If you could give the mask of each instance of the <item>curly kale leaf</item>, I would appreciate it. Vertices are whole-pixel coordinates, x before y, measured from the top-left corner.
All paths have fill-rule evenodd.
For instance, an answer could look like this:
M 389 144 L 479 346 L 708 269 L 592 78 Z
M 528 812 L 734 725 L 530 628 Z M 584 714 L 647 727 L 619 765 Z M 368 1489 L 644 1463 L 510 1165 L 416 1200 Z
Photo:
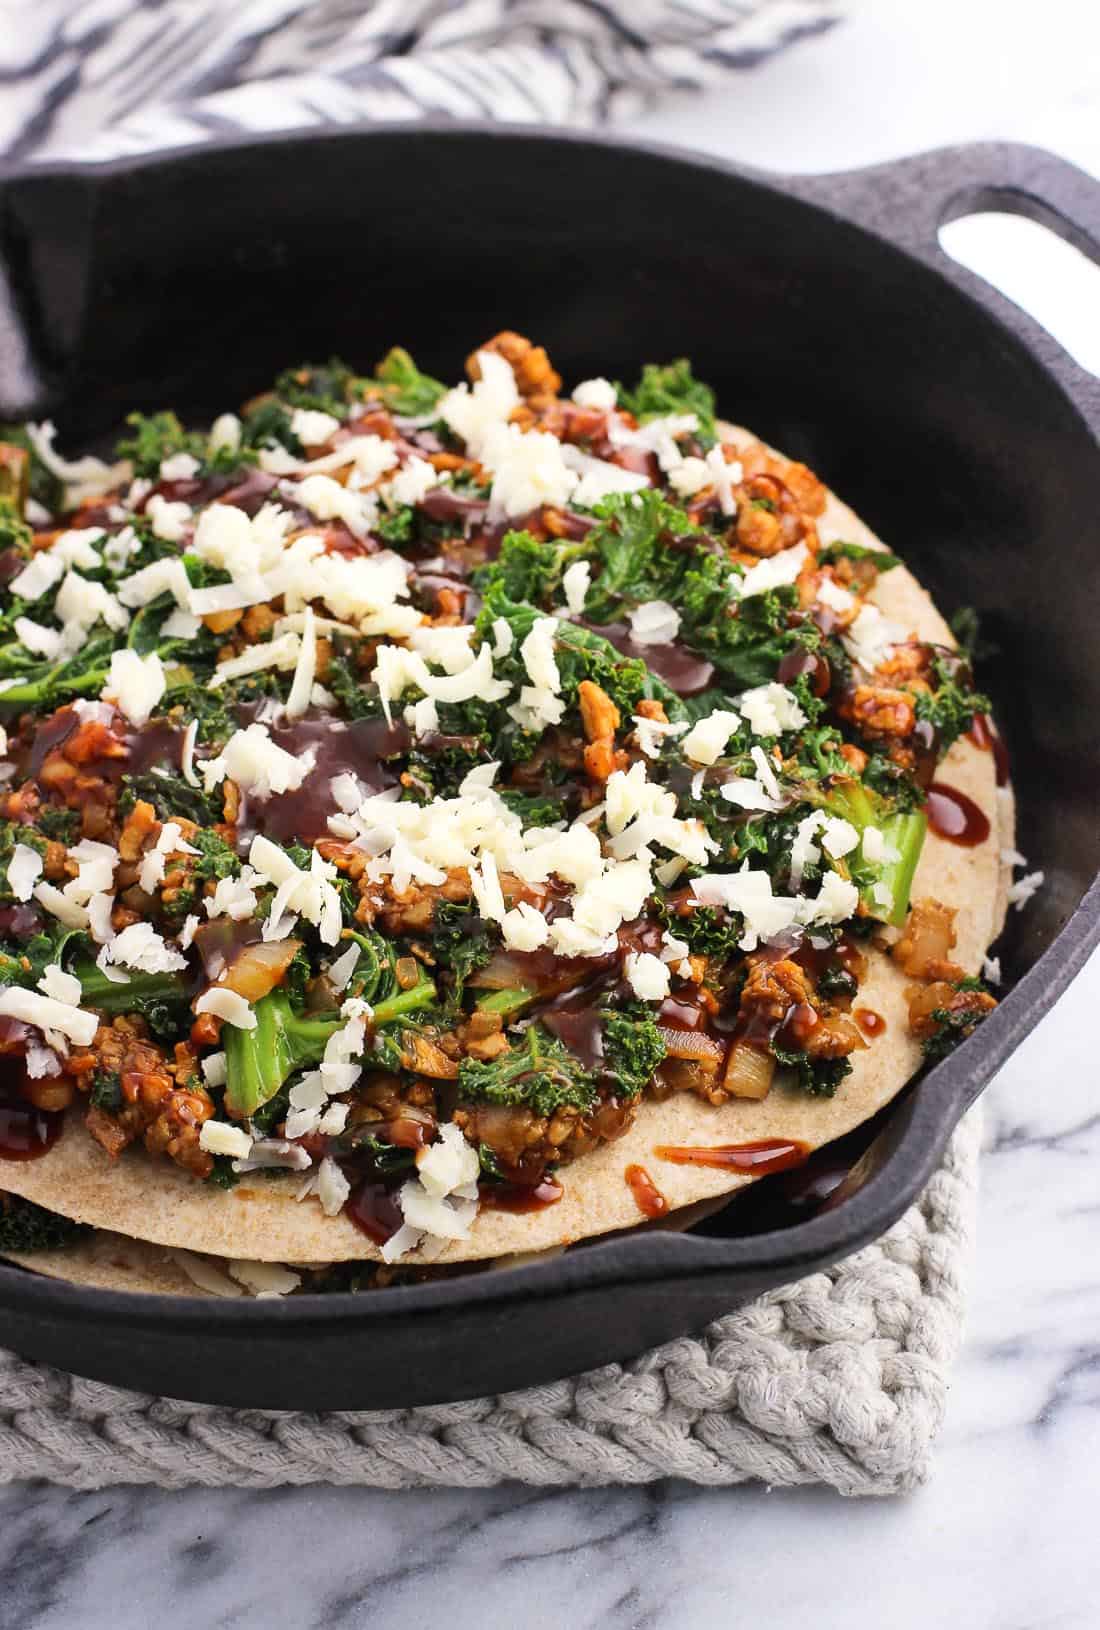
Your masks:
M 595 622 L 613 621 L 625 608 L 659 598 L 678 604 L 679 588 L 698 551 L 689 544 L 692 535 L 704 536 L 683 510 L 668 502 L 655 488 L 639 492 L 611 494 L 596 505 L 597 524 L 590 530 L 580 549 L 599 566 L 599 573 L 586 598 L 586 615 Z M 669 539 L 686 540 L 681 548 L 668 547 Z
M 694 413 L 699 420 L 698 441 L 707 448 L 717 440 L 714 392 L 710 387 L 694 378 L 690 362 L 683 357 L 665 365 L 649 363 L 644 365 L 641 379 L 632 391 L 619 384 L 617 388 L 619 406 L 634 414 L 640 422 L 657 417 Z
M 930 1016 L 936 1030 L 922 1040 L 922 1051 L 928 1064 L 936 1064 L 949 1055 L 959 1044 L 970 1036 L 979 1023 L 987 1017 L 993 1006 L 987 987 L 980 978 L 967 977 L 952 983 L 955 992 L 981 994 L 983 1001 L 970 1003 L 964 1002 L 952 1007 L 935 1009 Z
M 382 516 L 373 523 L 372 534 L 399 551 L 415 542 L 417 515 L 416 511 L 412 506 L 404 505 Z
M 152 804 L 160 821 L 184 819 L 202 827 L 214 826 L 221 818 L 221 799 L 216 795 L 207 795 L 198 787 L 191 786 L 179 772 L 156 767 L 140 773 L 123 775 L 118 808 L 123 817 L 128 815 L 137 801 L 142 800 Z
M 550 1116 L 560 1108 L 569 1107 L 585 1112 L 593 1108 L 597 1100 L 596 1085 L 592 1075 L 568 1049 L 540 1025 L 532 1024 L 524 1033 L 520 1044 L 488 1063 L 465 1058 L 459 1066 L 458 1089 L 460 1098 L 511 1107 L 527 1107 L 540 1117 Z
M 658 901 L 657 916 L 670 933 L 688 944 L 690 954 L 711 957 L 720 960 L 731 960 L 740 956 L 739 941 L 744 935 L 744 921 L 740 913 L 720 907 L 700 906 L 682 915 L 670 909 L 666 902 Z
M 839 1085 L 851 1071 L 851 1064 L 846 1057 L 827 1059 L 812 1058 L 803 1051 L 782 1049 L 773 1045 L 771 1051 L 779 1064 L 795 1072 L 798 1086 L 812 1096 L 833 1097 Z
M 369 396 L 380 396 L 388 409 L 397 415 L 417 417 L 431 413 L 446 390 L 446 385 L 420 371 L 409 352 L 400 347 L 393 347 L 375 369 L 375 382 L 368 387 Z
M 461 1000 L 464 987 L 469 978 L 489 961 L 494 949 L 488 926 L 475 909 L 465 903 L 440 900 L 435 904 L 431 933 L 432 954 L 439 969 L 449 976 L 456 1001 Z
M 332 357 L 327 364 L 304 363 L 281 373 L 275 381 L 274 394 L 290 407 L 325 412 L 335 416 L 340 416 L 355 393 L 357 379 L 352 369 L 339 358 Z
M 109 1113 L 117 1113 L 123 1106 L 123 1098 L 120 1073 L 116 1071 L 97 1070 L 93 1072 L 90 1098 L 92 1105 Z
M 737 601 L 730 601 L 728 563 L 716 555 L 699 553 L 692 569 L 686 575 L 676 604 L 682 618 L 681 639 L 692 651 L 710 660 L 731 689 L 739 692 L 774 680 L 784 656 L 797 647 L 815 644 L 815 632 L 806 627 L 789 628 L 788 614 L 797 604 L 794 586 L 785 586 Z
M 586 679 L 598 684 L 613 701 L 624 718 L 635 712 L 642 698 L 661 699 L 671 720 L 680 717 L 680 703 L 675 693 L 638 658 L 624 657 L 601 633 L 566 621 L 560 621 L 556 630 L 555 655 L 567 707 L 576 706 L 578 685 Z M 518 688 L 529 683 L 521 653 L 523 642 L 543 613 L 529 604 L 512 602 L 497 583 L 488 588 L 476 625 L 475 645 L 494 638 L 493 623 L 501 617 L 507 622 L 514 638 L 511 653 L 493 664 L 496 675 Z M 475 704 L 484 713 L 481 731 L 490 746 L 491 756 L 513 762 L 528 756 L 537 744 L 537 737 L 525 736 L 509 717 L 506 704 Z
M 20 503 L 12 496 L 4 493 L 0 487 L 0 551 L 13 551 L 28 559 L 32 553 L 33 531 L 22 519 Z M 0 478 L 4 473 L 4 468 L 0 463 Z M 0 442 L 0 453 L 4 446 Z
M 162 461 L 181 453 L 189 454 L 201 462 L 206 454 L 206 437 L 200 432 L 186 430 L 174 412 L 165 410 L 148 415 L 137 412 L 128 415 L 126 421 L 133 433 L 120 439 L 116 448 L 117 456 L 131 460 L 136 476 L 148 479 L 158 478 Z
M 63 481 L 49 469 L 39 456 L 24 426 L 12 424 L 0 425 L 0 442 L 21 449 L 29 458 L 29 474 L 28 495 L 52 514 L 60 513 L 64 506 L 65 488 Z
M 89 1227 L 49 1211 L 33 1202 L 8 1194 L 0 1194 L 0 1252 L 29 1252 L 54 1249 L 70 1244 L 92 1232 Z
M 819 561 L 821 565 L 834 563 L 840 559 L 855 561 L 868 561 L 880 575 L 901 565 L 900 557 L 882 550 L 851 542 L 835 541 L 823 546 L 819 554 Z
M 667 1050 L 659 1032 L 654 1011 L 638 1002 L 618 1010 L 605 1010 L 602 1015 L 605 1072 L 612 1078 L 617 1096 L 633 1100 L 643 1092 L 666 1055 Z
M 242 448 L 249 452 L 274 443 L 282 447 L 294 457 L 302 457 L 304 450 L 291 425 L 292 415 L 285 405 L 272 396 L 266 396 L 259 399 L 242 417 L 241 440 Z
M 477 569 L 473 575 L 474 586 L 482 595 L 495 583 L 509 600 L 549 608 L 557 596 L 565 570 L 575 560 L 588 558 L 591 552 L 588 541 L 562 540 L 540 541 L 527 531 L 513 531 L 505 534 L 497 560 Z
M 915 698 L 917 717 L 931 724 L 937 733 L 942 751 L 946 751 L 955 740 L 970 728 L 975 714 L 991 712 L 992 704 L 989 698 L 972 690 L 966 682 L 966 671 L 956 660 L 937 656 L 932 663 L 937 688 L 930 692 L 917 692 Z

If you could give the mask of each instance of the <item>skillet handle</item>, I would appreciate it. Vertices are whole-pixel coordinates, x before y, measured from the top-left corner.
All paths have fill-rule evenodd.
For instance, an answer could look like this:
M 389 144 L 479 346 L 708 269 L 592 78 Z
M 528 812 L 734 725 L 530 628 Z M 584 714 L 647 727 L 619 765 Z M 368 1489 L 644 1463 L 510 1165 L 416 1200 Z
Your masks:
M 941 149 L 857 171 L 791 178 L 793 191 L 852 219 L 925 259 L 949 260 L 937 241 L 940 226 L 974 212 L 997 210 L 1023 215 L 1044 225 L 1100 264 L 1100 181 L 1060 157 L 1039 148 L 1014 143 L 979 143 Z

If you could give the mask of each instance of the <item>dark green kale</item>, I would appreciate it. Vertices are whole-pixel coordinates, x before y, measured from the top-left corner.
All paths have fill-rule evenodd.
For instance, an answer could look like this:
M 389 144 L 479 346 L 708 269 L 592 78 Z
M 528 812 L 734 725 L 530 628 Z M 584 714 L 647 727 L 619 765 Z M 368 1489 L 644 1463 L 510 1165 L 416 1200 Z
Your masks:
M 234 1188 L 239 1180 L 238 1174 L 233 1170 L 233 1160 L 231 1156 L 215 1155 L 213 1159 L 213 1166 L 205 1181 L 214 1187 L 226 1190 Z
M 341 359 L 333 357 L 327 364 L 305 364 L 283 371 L 275 381 L 274 394 L 290 407 L 324 412 L 340 417 L 355 393 L 357 381 L 353 371 Z
M 366 673 L 356 665 L 354 649 L 342 647 L 338 640 L 325 677 L 325 685 L 336 698 L 342 714 L 351 719 L 382 717 L 382 709 L 376 686 L 369 682 Z
M 29 1252 L 54 1249 L 68 1245 L 90 1233 L 90 1228 L 47 1210 L 30 1201 L 8 1194 L 0 1194 L 0 1252 Z
M 440 971 L 450 982 L 456 1003 L 461 1001 L 464 988 L 470 977 L 486 964 L 493 954 L 494 946 L 488 925 L 472 905 L 461 902 L 452 902 L 440 899 L 435 904 L 430 938 L 433 958 Z
M 557 797 L 552 792 L 538 793 L 529 793 L 506 787 L 497 788 L 500 798 L 509 810 L 520 817 L 525 828 L 548 826 L 568 819 L 572 809 L 574 800 L 570 793 L 576 792 L 571 781 L 563 776 L 563 784 Z
M 186 704 L 186 719 L 198 721 L 197 741 L 208 747 L 221 746 L 245 721 L 240 710 L 256 705 L 269 698 L 279 699 L 281 695 L 278 678 L 270 671 L 227 683 L 215 690 L 197 684 L 190 686 L 180 701 Z
M 596 1082 L 580 1061 L 539 1024 L 532 1024 L 525 1030 L 520 1044 L 488 1063 L 466 1058 L 459 1065 L 458 1088 L 460 1100 L 477 1101 L 511 1107 L 527 1107 L 540 1117 L 552 1116 L 556 1110 L 567 1107 L 585 1112 L 593 1108 L 597 1101 Z
M 924 794 L 919 784 L 911 774 L 883 754 L 876 751 L 870 755 L 861 777 L 864 787 L 883 800 L 895 814 L 904 814 L 919 810 L 924 800 Z
M 162 461 L 181 453 L 189 454 L 201 463 L 206 454 L 206 437 L 202 432 L 186 430 L 173 411 L 160 411 L 147 416 L 137 411 L 128 415 L 126 421 L 133 433 L 119 440 L 116 449 L 118 457 L 130 460 L 137 476 L 149 479 L 158 478 Z
M 879 575 L 901 565 L 900 557 L 881 550 L 850 542 L 835 541 L 824 545 L 819 552 L 819 563 L 823 565 L 834 563 L 841 558 L 855 561 L 869 561 Z
M 648 363 L 644 367 L 640 381 L 632 391 L 617 384 L 618 404 L 642 422 L 655 417 L 693 413 L 698 417 L 700 427 L 695 437 L 705 449 L 717 440 L 714 393 L 710 387 L 694 378 L 690 362 L 682 358 L 664 365 Z
M 0 495 L 0 550 L 5 552 L 14 551 L 18 554 L 29 559 L 33 548 L 33 531 L 22 519 L 22 513 L 16 500 L 9 496 Z M 3 474 L 3 466 L 0 464 L 0 478 Z
M 479 1143 L 478 1150 L 479 1166 L 480 1170 L 479 1181 L 500 1182 L 505 1180 L 505 1175 L 496 1152 L 489 1144 Z
M 72 696 L 99 692 L 106 682 L 115 641 L 110 633 L 92 634 L 77 654 L 58 663 L 47 660 L 27 662 L 16 684 L 7 686 L 0 694 L 0 705 L 6 716 L 12 711 L 31 709 L 44 712 Z
M 55 919 L 47 918 L 41 930 L 19 946 L 8 948 L 12 954 L 0 960 L 0 981 L 34 987 L 48 965 L 61 964 L 69 943 L 84 943 L 83 931 L 65 926 Z
M 981 618 L 975 607 L 965 606 L 958 609 L 949 619 L 949 625 L 960 650 L 972 666 L 986 662 L 997 655 L 1000 649 L 998 642 L 985 636 Z
M 16 643 L 14 661 L 21 668 L 19 682 L 0 691 L 0 709 L 45 711 L 76 695 L 98 694 L 108 678 L 113 653 L 118 643 L 113 632 L 102 629 L 89 635 L 78 652 L 59 661 L 30 659 L 20 643 Z M 173 607 L 167 594 L 134 615 L 127 632 L 125 644 L 143 656 L 155 651 L 166 664 L 169 694 L 176 692 L 185 684 L 199 696 L 205 694 L 205 686 L 192 687 L 193 668 L 212 668 L 216 645 L 213 637 L 204 632 L 192 640 L 161 636 L 161 626 Z M 0 668 L 11 671 L 11 648 L 0 646 Z M 202 576 L 202 563 L 189 558 L 188 569 L 192 579 Z M 188 666 L 184 668 L 176 664 L 176 658 L 185 650 Z M 91 574 L 102 579 L 107 573 Z
M 90 1100 L 93 1106 L 107 1112 L 114 1113 L 123 1107 L 123 1098 L 121 1086 L 121 1077 L 117 1071 L 97 1070 L 93 1073 Z
M 24 426 L 11 424 L 0 425 L 0 442 L 23 450 L 29 457 L 29 496 L 52 514 L 60 514 L 64 503 L 65 489 L 63 481 L 51 471 L 38 454 Z
M 45 856 L 46 842 L 42 834 L 34 828 L 10 821 L 2 821 L 0 825 L 0 897 L 12 899 L 8 875 L 8 871 L 16 846 L 20 844 L 33 850 L 40 856 Z
M 367 393 L 370 397 L 380 397 L 385 405 L 392 413 L 403 416 L 417 417 L 431 413 L 447 388 L 444 384 L 421 372 L 408 352 L 400 347 L 393 347 L 375 369 L 375 382 L 369 385 Z
M 680 701 L 674 691 L 639 658 L 623 656 L 600 632 L 564 621 L 559 624 L 555 644 L 555 655 L 562 683 L 562 693 L 570 703 L 574 703 L 580 683 L 586 679 L 599 685 L 616 705 L 625 720 L 635 713 L 642 699 L 662 701 L 670 721 L 680 718 Z
M 161 900 L 160 909 L 169 925 L 178 928 L 189 914 L 202 914 L 202 902 L 207 882 L 218 883 L 222 878 L 238 876 L 242 864 L 232 848 L 214 831 L 200 826 L 188 840 L 192 848 L 199 851 L 197 855 L 187 857 L 185 868 L 186 884 L 179 886 L 170 901 Z M 161 820 L 169 817 L 161 813 Z
M 604 1069 L 613 1082 L 616 1095 L 629 1100 L 641 1095 L 668 1052 L 658 1029 L 655 1011 L 642 1003 L 631 1003 L 618 1010 L 604 1010 L 603 1015 Z
M 926 1062 L 936 1064 L 949 1055 L 959 1044 L 970 1036 L 979 1023 L 987 1017 L 993 1005 L 989 1000 L 934 1009 L 930 1017 L 936 1029 L 922 1040 L 922 1049 Z M 988 988 L 980 978 L 967 977 L 952 983 L 952 988 L 958 993 L 973 993 L 988 999 Z
M 595 622 L 609 622 L 622 615 L 624 609 L 658 598 L 678 604 L 684 578 L 701 552 L 690 541 L 696 534 L 705 546 L 705 536 L 682 509 L 667 501 L 658 490 L 648 489 L 641 492 L 609 495 L 596 506 L 597 523 L 584 539 L 583 550 L 600 568 L 586 599 L 586 614 Z M 680 548 L 668 547 L 671 539 L 679 540 Z M 723 582 L 729 577 L 729 565 L 726 561 Z
M 816 632 L 807 626 L 789 627 L 789 613 L 795 608 L 797 597 L 794 586 L 785 586 L 730 603 L 728 584 L 729 563 L 712 554 L 698 556 L 695 566 L 686 575 L 676 605 L 682 616 L 681 640 L 693 651 L 712 662 L 731 692 L 748 689 L 774 680 L 784 657 L 799 646 L 813 647 Z
M 773 1044 L 771 1051 L 779 1064 L 795 1072 L 798 1086 L 812 1096 L 833 1097 L 839 1085 L 851 1071 L 851 1064 L 846 1057 L 827 1059 L 812 1058 L 804 1052 L 779 1048 Z
M 329 1038 L 345 1023 L 339 1012 L 297 1012 L 288 990 L 279 987 L 257 1001 L 253 1008 L 257 1023 L 251 1031 L 226 1025 L 223 1035 L 227 1072 L 224 1101 L 230 1116 L 245 1120 L 272 1099 L 296 1071 L 320 1062 Z M 374 1005 L 371 1024 L 376 1032 L 431 1004 L 437 995 L 434 983 L 424 975 L 416 986 L 403 990 Z
M 989 698 L 972 690 L 967 682 L 967 668 L 953 657 L 935 656 L 932 664 L 936 687 L 932 692 L 916 692 L 915 702 L 918 719 L 928 722 L 936 732 L 941 751 L 946 751 L 955 740 L 969 729 L 975 715 L 991 712 L 992 704 Z
M 81 823 L 80 811 L 61 807 L 42 807 L 36 818 L 38 830 L 43 837 L 70 846 L 78 840 Z
M 558 596 L 562 578 L 567 567 L 575 560 L 589 558 L 592 552 L 587 540 L 560 540 L 540 541 L 527 531 L 511 531 L 504 536 L 497 559 L 473 572 L 472 581 L 478 592 L 484 594 L 492 584 L 497 584 L 507 599 L 516 602 L 527 602 L 547 610 Z
M 294 457 L 301 458 L 304 452 L 303 446 L 291 427 L 292 415 L 285 405 L 273 397 L 268 396 L 260 398 L 243 416 L 241 432 L 242 449 L 251 455 L 257 449 L 274 443 L 282 447 Z
M 412 506 L 404 505 L 378 519 L 372 526 L 372 534 L 397 551 L 412 544 L 416 535 L 416 511 Z
M 680 718 L 680 698 L 639 659 L 623 656 L 602 634 L 566 621 L 560 621 L 555 634 L 555 656 L 567 709 L 576 708 L 579 683 L 587 679 L 601 687 L 626 719 L 644 698 L 661 700 L 670 719 Z M 475 627 L 475 645 L 494 639 L 493 623 L 501 617 L 507 622 L 514 638 L 511 653 L 493 663 L 495 675 L 517 688 L 529 683 L 521 652 L 522 643 L 543 614 L 530 604 L 512 602 L 497 583 L 488 588 Z M 537 733 L 523 731 L 508 714 L 508 697 L 503 702 L 463 704 L 463 717 L 477 718 L 472 730 L 482 737 L 489 757 L 514 764 L 529 758 L 541 739 Z
M 722 907 L 700 906 L 682 914 L 671 909 L 666 901 L 658 900 L 656 908 L 657 917 L 669 933 L 687 943 L 691 954 L 725 960 L 740 957 L 739 942 L 744 935 L 744 920 L 740 913 Z
M 194 980 L 187 971 L 155 973 L 131 972 L 125 983 L 112 981 L 87 952 L 76 957 L 68 969 L 81 983 L 81 1004 L 108 1014 L 142 1014 L 153 1035 L 165 1039 L 175 1039 L 186 1019 L 186 1011 L 195 992 Z
M 358 945 L 360 953 L 347 991 L 347 996 L 354 996 L 376 1005 L 392 998 L 399 990 L 396 977 L 397 948 L 374 929 L 368 929 L 344 932 L 344 941 Z M 347 946 L 342 942 L 338 952 L 342 953 Z
M 155 767 L 141 773 L 122 775 L 118 810 L 124 819 L 141 799 L 152 804 L 160 821 L 184 819 L 203 827 L 213 826 L 221 819 L 222 799 L 217 793 L 209 795 L 186 781 L 181 772 Z

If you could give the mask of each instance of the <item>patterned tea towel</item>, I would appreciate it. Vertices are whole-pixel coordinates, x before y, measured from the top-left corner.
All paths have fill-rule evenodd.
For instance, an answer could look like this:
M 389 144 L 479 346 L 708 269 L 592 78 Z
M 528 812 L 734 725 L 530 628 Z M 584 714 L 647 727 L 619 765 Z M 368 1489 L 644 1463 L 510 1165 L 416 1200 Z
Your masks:
M 12 158 L 96 159 L 195 142 L 239 132 L 293 128 L 323 122 L 453 117 L 584 125 L 639 111 L 665 91 L 713 88 L 798 38 L 830 26 L 844 8 L 838 0 L 308 0 L 0 0 L 0 153 Z
M 318 1483 L 380 1487 L 487 1486 L 511 1479 L 544 1486 L 646 1483 L 670 1476 L 715 1486 L 759 1479 L 770 1485 L 825 1483 L 848 1495 L 890 1495 L 913 1489 L 926 1478 L 963 1322 L 963 1285 L 974 1221 L 980 1125 L 973 1111 L 958 1130 L 937 1173 L 918 1202 L 884 1237 L 830 1270 L 768 1294 L 716 1321 L 700 1334 L 671 1342 L 633 1361 L 506 1395 L 404 1410 L 315 1414 L 225 1409 L 146 1396 L 76 1377 L 0 1352 L 0 1482 L 39 1477 L 84 1490 L 119 1484 L 269 1487 Z

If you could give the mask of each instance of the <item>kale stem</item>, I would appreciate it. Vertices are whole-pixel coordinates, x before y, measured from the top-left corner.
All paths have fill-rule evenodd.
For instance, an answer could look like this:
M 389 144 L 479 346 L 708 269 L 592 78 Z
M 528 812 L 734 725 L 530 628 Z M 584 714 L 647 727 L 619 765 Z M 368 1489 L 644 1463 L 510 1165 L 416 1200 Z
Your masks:
M 537 999 L 537 991 L 524 987 L 514 987 L 494 991 L 489 994 L 478 997 L 476 1005 L 480 1011 L 500 1014 L 506 1017 L 519 1012 Z
M 431 979 L 425 977 L 415 986 L 390 997 L 373 1008 L 372 1021 L 374 1027 L 378 1028 L 406 1015 L 430 1005 L 436 999 L 436 986 Z
M 888 845 L 898 852 L 898 859 L 883 864 L 880 880 L 891 890 L 893 904 L 885 919 L 891 925 L 900 926 L 905 922 L 913 879 L 922 850 L 927 828 L 927 818 L 923 812 L 894 815 L 883 821 L 880 828 Z

